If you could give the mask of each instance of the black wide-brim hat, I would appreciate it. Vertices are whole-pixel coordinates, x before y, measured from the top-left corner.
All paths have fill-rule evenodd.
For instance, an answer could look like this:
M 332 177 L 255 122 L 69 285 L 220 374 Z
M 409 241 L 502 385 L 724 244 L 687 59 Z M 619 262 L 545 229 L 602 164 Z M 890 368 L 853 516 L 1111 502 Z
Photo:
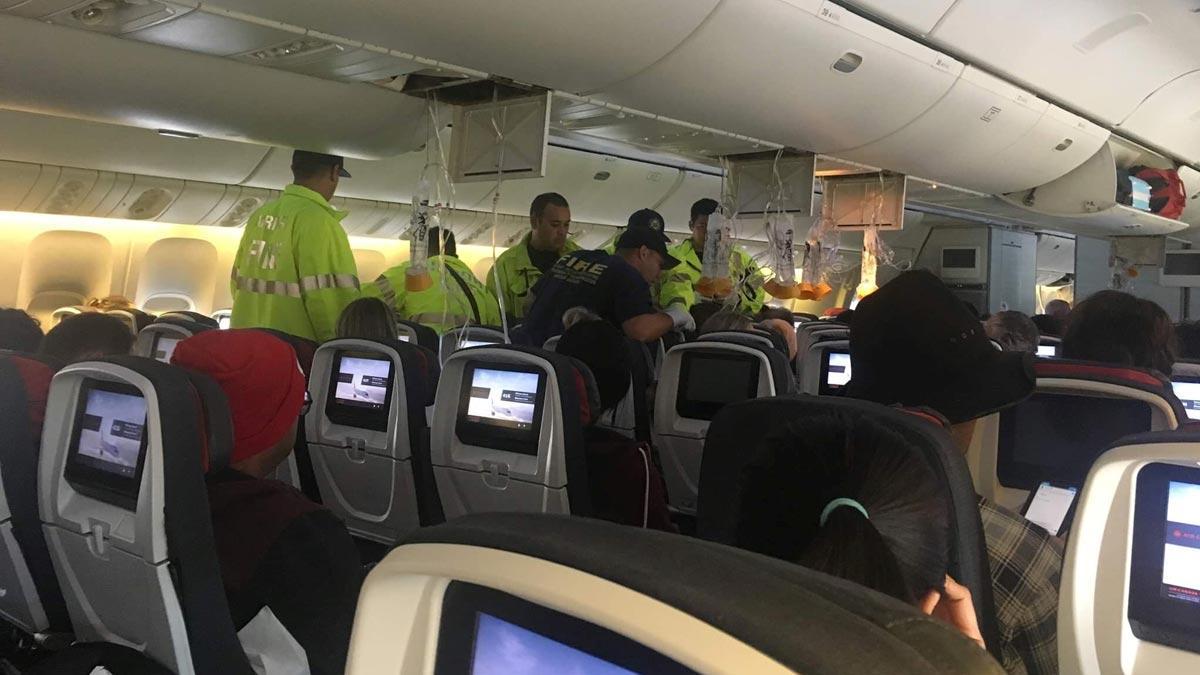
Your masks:
M 887 404 L 931 407 L 953 423 L 971 421 L 1018 403 L 1031 395 L 1036 383 L 1032 354 L 999 351 L 990 343 L 981 324 L 941 280 L 926 270 L 905 272 L 860 302 L 851 322 L 852 379 L 848 386 L 848 395 Z

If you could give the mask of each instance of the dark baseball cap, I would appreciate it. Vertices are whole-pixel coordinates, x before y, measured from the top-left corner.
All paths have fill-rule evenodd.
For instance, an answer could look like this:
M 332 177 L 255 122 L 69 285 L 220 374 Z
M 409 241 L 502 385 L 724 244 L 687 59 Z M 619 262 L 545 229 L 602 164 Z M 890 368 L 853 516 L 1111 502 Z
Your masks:
M 339 156 L 302 150 L 295 150 L 293 154 L 292 162 L 291 166 L 312 169 L 337 166 L 339 170 L 339 176 L 345 178 L 351 178 L 351 174 L 345 170 L 343 157 Z
M 966 422 L 1019 403 L 1031 394 L 1036 383 L 1032 354 L 997 351 L 990 343 L 981 324 L 943 282 L 927 270 L 906 271 L 861 301 L 851 319 L 850 350 L 854 373 L 846 394 L 881 403 L 931 407 L 954 423 Z
M 653 230 L 665 236 L 665 221 L 661 214 L 652 209 L 645 208 L 635 212 L 629 217 L 627 227 L 645 227 Z
M 669 254 L 666 247 L 669 242 L 668 238 L 661 233 L 648 227 L 636 226 L 630 226 L 625 229 L 618 238 L 615 245 L 616 250 L 639 248 L 645 246 L 658 253 L 663 257 L 662 269 L 668 270 L 678 265 L 680 261 Z

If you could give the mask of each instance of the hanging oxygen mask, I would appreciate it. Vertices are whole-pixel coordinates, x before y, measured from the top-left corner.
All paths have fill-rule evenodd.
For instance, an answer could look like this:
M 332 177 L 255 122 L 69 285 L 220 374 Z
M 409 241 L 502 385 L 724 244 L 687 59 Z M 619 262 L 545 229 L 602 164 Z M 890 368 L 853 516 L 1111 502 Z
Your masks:
M 801 297 L 802 286 L 795 280 L 794 245 L 794 236 L 795 226 L 793 217 L 785 211 L 767 216 L 765 226 L 766 235 L 770 246 L 771 263 L 774 274 L 772 278 L 764 284 L 764 290 L 777 299 L 793 299 Z
M 696 288 L 699 295 L 708 298 L 725 298 L 731 295 L 733 288 L 730 266 L 730 260 L 734 238 L 731 219 L 725 216 L 723 209 L 719 209 L 708 217 L 701 276 Z
M 428 267 L 428 236 L 429 228 L 438 224 L 437 211 L 430 208 L 430 185 L 428 180 L 421 179 L 412 201 L 412 213 L 409 231 L 409 244 L 410 264 L 406 271 L 405 287 L 408 292 L 424 291 L 432 286 L 432 279 Z
M 840 246 L 840 233 L 837 229 L 833 213 L 832 199 L 823 199 L 821 216 L 816 220 L 806 236 L 805 248 L 806 252 L 798 299 L 820 301 L 833 290 L 829 282 L 830 274 L 837 265 L 837 253 Z

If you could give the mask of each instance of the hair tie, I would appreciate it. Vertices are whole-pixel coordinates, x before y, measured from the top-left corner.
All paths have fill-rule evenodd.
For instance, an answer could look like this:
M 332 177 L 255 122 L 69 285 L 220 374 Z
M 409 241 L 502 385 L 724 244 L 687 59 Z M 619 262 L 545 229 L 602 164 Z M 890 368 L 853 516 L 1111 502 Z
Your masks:
M 869 520 L 869 516 L 867 510 L 856 500 L 849 498 L 837 498 L 832 500 L 825 506 L 820 515 L 819 525 L 823 527 L 826 523 L 829 516 L 836 508 L 844 506 L 853 508 L 860 512 L 863 516 Z

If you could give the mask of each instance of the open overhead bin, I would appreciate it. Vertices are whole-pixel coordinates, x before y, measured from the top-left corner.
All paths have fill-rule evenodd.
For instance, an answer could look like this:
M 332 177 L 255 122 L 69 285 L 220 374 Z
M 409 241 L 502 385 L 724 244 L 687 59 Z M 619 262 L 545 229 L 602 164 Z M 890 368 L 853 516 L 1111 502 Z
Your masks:
M 1188 162 L 1200 162 L 1200 68 L 1168 83 L 1153 93 L 1126 119 L 1120 125 L 1120 129 L 1145 141 L 1170 150 Z
M 0 108 L 153 129 L 169 129 L 214 138 L 309 149 L 356 157 L 383 158 L 411 150 L 425 143 L 426 104 L 423 100 L 365 84 L 340 83 L 150 44 L 146 44 L 0 14 L 0 44 L 4 44 L 4 59 L 0 61 Z
M 841 150 L 860 147 L 894 133 L 923 114 L 950 90 L 964 67 L 961 63 L 828 2 L 816 0 L 742 0 L 722 3 L 683 44 L 650 68 L 597 94 L 597 98 L 834 156 Z
M 1042 185 L 1074 169 L 1092 156 L 1109 137 L 1108 131 L 1060 109 L 1023 90 L 975 68 L 968 66 L 950 91 L 929 110 L 902 129 L 874 143 L 837 153 L 840 158 L 860 161 L 981 192 L 1002 193 Z

